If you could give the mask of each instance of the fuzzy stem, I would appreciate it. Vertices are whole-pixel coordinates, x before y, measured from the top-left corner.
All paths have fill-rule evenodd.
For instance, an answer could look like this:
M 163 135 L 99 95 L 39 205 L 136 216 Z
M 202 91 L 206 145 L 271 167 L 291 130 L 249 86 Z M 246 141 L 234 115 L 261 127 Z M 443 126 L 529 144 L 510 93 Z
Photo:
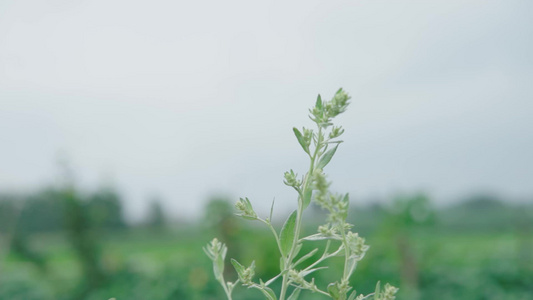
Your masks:
M 293 243 L 288 256 L 285 262 L 285 270 L 289 270 L 292 266 L 292 262 L 295 257 L 295 250 L 297 246 L 301 232 L 301 228 L 302 218 L 304 207 L 304 197 L 311 185 L 313 173 L 315 169 L 315 162 L 319 154 L 322 147 L 323 140 L 322 133 L 322 128 L 319 126 L 317 137 L 315 150 L 310 162 L 310 167 L 303 184 L 303 191 L 299 195 L 297 214 L 295 229 L 295 233 Z M 281 290 L 279 300 L 285 300 L 286 293 L 289 286 L 290 285 L 287 272 L 283 276 Z

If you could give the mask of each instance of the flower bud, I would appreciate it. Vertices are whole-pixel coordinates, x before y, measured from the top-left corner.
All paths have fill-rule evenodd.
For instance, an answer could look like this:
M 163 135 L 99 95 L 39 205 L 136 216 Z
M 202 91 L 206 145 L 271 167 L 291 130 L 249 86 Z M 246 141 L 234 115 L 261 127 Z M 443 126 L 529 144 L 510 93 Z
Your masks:
M 385 300 L 393 300 L 396 298 L 395 295 L 396 293 L 399 289 L 387 283 L 384 288 L 384 290 L 382 299 Z
M 257 219 L 257 215 L 253 209 L 251 203 L 248 198 L 240 198 L 238 202 L 235 205 L 236 209 L 240 212 L 236 215 L 238 215 L 246 219 L 252 220 L 256 220 Z
M 285 185 L 297 188 L 298 187 L 302 184 L 301 183 L 297 178 L 297 174 L 291 169 L 290 171 L 286 172 L 285 171 L 284 178 L 285 178 L 284 183 Z

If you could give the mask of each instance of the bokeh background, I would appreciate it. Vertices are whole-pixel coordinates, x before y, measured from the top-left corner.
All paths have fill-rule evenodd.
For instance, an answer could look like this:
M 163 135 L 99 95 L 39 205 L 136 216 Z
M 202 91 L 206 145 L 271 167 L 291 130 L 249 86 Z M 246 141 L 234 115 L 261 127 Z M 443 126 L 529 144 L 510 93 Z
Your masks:
M 295 195 L 282 183 L 285 170 L 293 169 L 301 174 L 306 170 L 306 159 L 290 128 L 312 125 L 306 114 L 319 93 L 328 100 L 340 86 L 352 94 L 352 105 L 337 121 L 345 128 L 344 141 L 327 170 L 334 191 L 351 193 L 352 209 L 349 219 L 372 246 L 352 281 L 357 290 L 369 294 L 378 280 L 400 286 L 399 299 L 533 299 L 533 88 L 533 2 L 525 0 L 487 1 L 164 1 L 1 0 L 0 13 L 0 299 L 224 299 L 201 247 L 216 235 L 230 247 L 230 255 L 248 264 L 255 258 L 260 278 L 276 275 L 279 260 L 267 229 L 240 221 L 233 214 L 233 203 L 241 196 L 249 197 L 260 214 L 267 215 L 275 197 L 274 220 L 281 224 L 296 205 Z M 312 208 L 305 232 L 314 233 L 322 215 L 318 208 Z M 316 280 L 320 283 L 330 282 L 341 262 L 336 262 Z M 240 290 L 236 299 L 261 299 L 259 292 Z M 236 275 L 228 268 L 228 278 Z

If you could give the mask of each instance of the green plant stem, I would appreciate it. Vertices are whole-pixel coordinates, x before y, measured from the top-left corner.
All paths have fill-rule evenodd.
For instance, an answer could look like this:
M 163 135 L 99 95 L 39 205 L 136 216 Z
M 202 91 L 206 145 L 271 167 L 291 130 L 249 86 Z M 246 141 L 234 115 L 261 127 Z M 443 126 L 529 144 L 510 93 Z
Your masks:
M 341 246 L 334 252 L 330 254 L 328 254 L 324 253 L 319 259 L 312 264 L 305 268 L 304 271 L 310 270 L 311 269 L 323 261 L 330 258 L 335 256 L 341 251 L 343 247 Z
M 317 292 L 326 296 L 330 297 L 330 294 L 317 288 L 315 291 L 316 292 Z
M 344 228 L 342 228 L 341 233 L 342 231 L 343 243 L 345 251 L 345 258 L 343 276 L 342 281 L 346 281 L 349 276 L 348 271 L 349 273 L 348 268 L 349 252 L 348 245 L 346 239 L 346 234 Z
M 232 300 L 231 292 L 229 290 L 226 284 L 222 278 L 219 282 L 220 282 L 224 290 L 228 300 Z
M 300 235 L 302 218 L 304 207 L 304 195 L 306 195 L 309 188 L 313 188 L 310 186 L 313 174 L 315 167 L 315 162 L 317 158 L 322 147 L 322 129 L 319 125 L 319 129 L 317 135 L 316 147 L 310 162 L 310 167 L 303 184 L 303 191 L 299 195 L 300 198 L 298 202 L 297 216 L 296 220 L 295 233 L 293 243 L 288 256 L 284 263 L 285 268 L 282 280 L 282 285 L 279 300 L 285 300 L 286 293 L 289 285 L 288 275 L 286 271 L 292 269 L 292 260 L 294 259 L 295 253 L 294 253 L 298 243 Z
M 269 219 L 269 221 L 259 218 L 258 219 L 258 220 L 267 225 L 273 234 L 275 238 L 278 248 L 279 251 L 282 252 L 281 250 L 281 246 L 280 242 L 279 237 L 275 229 L 272 225 L 270 221 Z

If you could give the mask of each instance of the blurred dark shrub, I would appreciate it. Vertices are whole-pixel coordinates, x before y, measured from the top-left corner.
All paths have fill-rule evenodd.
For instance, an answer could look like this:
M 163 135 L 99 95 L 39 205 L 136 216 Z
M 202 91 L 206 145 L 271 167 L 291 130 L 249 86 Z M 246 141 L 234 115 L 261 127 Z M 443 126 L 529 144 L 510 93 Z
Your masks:
M 163 207 L 162 202 L 158 197 L 153 197 L 150 201 L 146 222 L 146 227 L 157 230 L 163 229 L 167 224 L 167 222 Z

